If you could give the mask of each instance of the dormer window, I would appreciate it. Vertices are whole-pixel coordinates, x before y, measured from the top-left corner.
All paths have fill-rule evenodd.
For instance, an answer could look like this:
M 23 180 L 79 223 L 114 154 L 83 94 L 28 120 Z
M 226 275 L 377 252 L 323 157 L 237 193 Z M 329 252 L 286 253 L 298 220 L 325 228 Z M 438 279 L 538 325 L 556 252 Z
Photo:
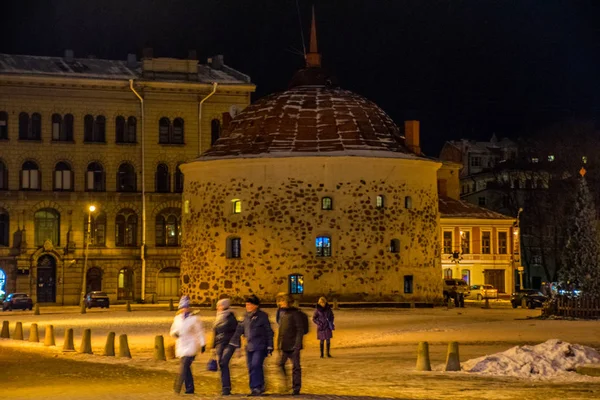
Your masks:
M 322 205 L 322 210 L 332 210 L 332 198 L 330 197 L 323 197 L 321 201 L 322 202 L 321 207 Z
M 241 200 L 237 199 L 233 199 L 235 200 L 232 200 L 232 210 L 233 214 L 240 214 L 242 211 L 242 205 Z

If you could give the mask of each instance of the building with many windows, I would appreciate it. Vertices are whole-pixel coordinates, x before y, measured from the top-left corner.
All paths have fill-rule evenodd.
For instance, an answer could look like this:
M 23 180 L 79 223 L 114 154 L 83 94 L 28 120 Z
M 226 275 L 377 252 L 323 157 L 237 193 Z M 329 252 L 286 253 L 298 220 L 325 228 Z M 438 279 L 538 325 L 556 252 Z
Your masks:
M 77 304 L 83 291 L 105 290 L 113 300 L 159 300 L 178 296 L 181 236 L 181 195 L 185 181 L 179 165 L 196 157 L 218 139 L 223 121 L 248 105 L 255 87 L 247 76 L 225 65 L 222 56 L 212 57 L 207 64 L 199 63 L 193 51 L 187 59 L 156 58 L 148 48 L 141 62 L 132 54 L 124 61 L 75 58 L 71 50 L 63 58 L 0 54 L 0 290 L 6 292 L 21 291 L 30 293 L 38 303 Z

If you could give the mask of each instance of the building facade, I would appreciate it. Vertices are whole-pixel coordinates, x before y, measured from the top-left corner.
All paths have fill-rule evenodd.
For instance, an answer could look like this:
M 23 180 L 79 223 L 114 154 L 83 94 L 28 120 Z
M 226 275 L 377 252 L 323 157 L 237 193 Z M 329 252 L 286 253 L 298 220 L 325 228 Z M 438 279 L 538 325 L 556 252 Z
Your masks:
M 148 50 L 140 62 L 131 54 L 126 61 L 75 58 L 70 50 L 62 57 L 0 55 L 0 290 L 8 293 L 16 291 L 30 293 L 37 303 L 78 304 L 83 292 L 98 290 L 106 291 L 113 301 L 128 300 L 163 300 L 179 296 L 183 176 L 180 165 L 198 156 L 218 138 L 223 122 L 248 105 L 255 87 L 247 76 L 225 65 L 221 56 L 214 57 L 206 64 L 200 64 L 193 53 L 186 59 L 156 58 Z

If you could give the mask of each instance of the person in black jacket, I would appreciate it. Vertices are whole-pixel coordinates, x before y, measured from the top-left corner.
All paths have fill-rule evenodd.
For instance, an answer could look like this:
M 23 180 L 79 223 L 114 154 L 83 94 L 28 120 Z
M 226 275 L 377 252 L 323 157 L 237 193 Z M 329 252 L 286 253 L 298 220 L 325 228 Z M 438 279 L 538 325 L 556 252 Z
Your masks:
M 214 337 L 213 341 L 213 345 L 221 374 L 222 391 L 222 395 L 226 396 L 231 394 L 231 383 L 229 365 L 230 360 L 235 350 L 235 348 L 229 344 L 237 329 L 238 323 L 236 317 L 230 309 L 230 299 L 222 299 L 217 302 L 217 313 L 213 328 Z
M 280 358 L 278 363 L 284 380 L 287 382 L 286 363 L 289 359 L 292 363 L 292 395 L 299 395 L 301 388 L 301 376 L 300 351 L 303 347 L 304 323 L 300 310 L 292 306 L 293 302 L 291 295 L 287 294 L 279 294 L 277 297 L 277 303 L 279 307 L 279 325 L 277 347 L 280 353 Z
M 260 301 L 256 295 L 251 295 L 246 300 L 246 307 L 247 313 L 243 321 L 239 323 L 236 332 L 229 343 L 233 346 L 239 349 L 241 335 L 245 336 L 247 343 L 246 349 L 247 363 L 249 374 L 250 387 L 251 391 L 250 396 L 261 396 L 265 391 L 265 386 L 263 364 L 267 355 L 272 355 L 273 349 L 273 331 L 267 314 L 259 309 Z

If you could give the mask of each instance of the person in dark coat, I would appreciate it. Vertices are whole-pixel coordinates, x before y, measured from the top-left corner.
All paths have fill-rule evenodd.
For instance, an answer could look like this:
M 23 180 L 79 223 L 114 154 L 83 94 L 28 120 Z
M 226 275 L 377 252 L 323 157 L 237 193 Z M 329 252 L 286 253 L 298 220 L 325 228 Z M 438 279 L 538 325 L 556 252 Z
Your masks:
M 249 396 L 261 396 L 265 391 L 265 386 L 263 364 L 267 355 L 272 355 L 273 349 L 273 331 L 267 314 L 259 309 L 260 301 L 256 295 L 251 295 L 246 300 L 246 308 L 247 312 L 243 321 L 237 325 L 237 329 L 230 342 L 232 346 L 239 348 L 241 335 L 245 336 L 247 343 L 246 349 L 247 365 L 249 372 L 249 380 L 251 392 Z
M 289 294 L 279 294 L 276 299 L 279 310 L 279 325 L 277 347 L 280 353 L 280 358 L 278 364 L 284 381 L 287 382 L 286 364 L 289 359 L 292 363 L 292 395 L 299 395 L 301 388 L 301 376 L 300 351 L 303 347 L 304 323 L 300 310 L 292 306 L 293 300 Z
M 236 317 L 230 309 L 230 299 L 222 299 L 217 302 L 217 313 L 213 328 L 214 337 L 213 342 L 213 346 L 221 374 L 222 395 L 226 396 L 231 394 L 231 383 L 229 365 L 230 360 L 235 350 L 235 348 L 229 344 L 237 329 L 238 323 Z
M 325 297 L 321 297 L 318 302 L 312 320 L 317 326 L 317 338 L 320 342 L 320 357 L 324 358 L 324 344 L 326 344 L 326 354 L 328 358 L 332 358 L 330 351 L 330 341 L 332 337 L 332 332 L 335 328 L 334 321 L 334 315 L 331 307 Z

